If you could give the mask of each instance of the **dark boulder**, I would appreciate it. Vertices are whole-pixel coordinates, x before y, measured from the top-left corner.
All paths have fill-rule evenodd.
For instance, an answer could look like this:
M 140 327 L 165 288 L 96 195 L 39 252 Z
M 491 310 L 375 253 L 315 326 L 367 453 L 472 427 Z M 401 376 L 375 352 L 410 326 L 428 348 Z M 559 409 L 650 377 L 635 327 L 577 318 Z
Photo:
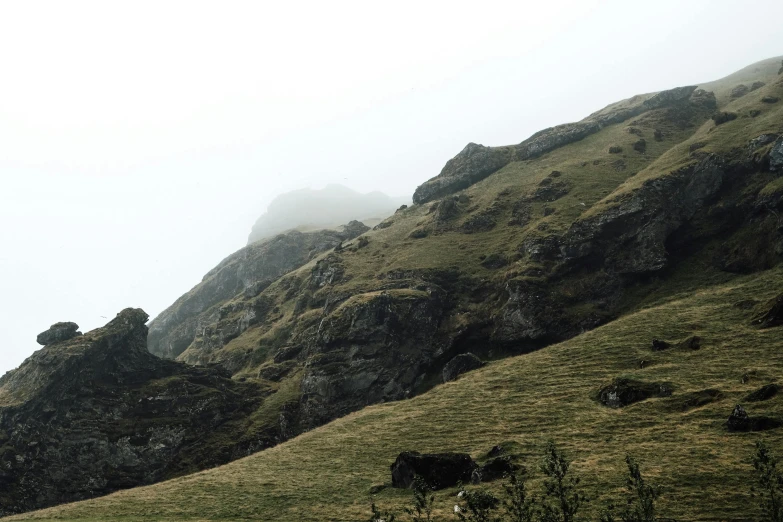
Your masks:
M 741 97 L 745 95 L 749 92 L 749 87 L 743 84 L 740 84 L 733 88 L 730 95 L 732 99 L 736 99 Z
M 340 231 L 338 235 L 343 241 L 347 241 L 359 236 L 370 230 L 370 228 L 363 223 L 357 220 L 353 220 L 346 224 L 342 226 Z
M 745 402 L 756 402 L 768 400 L 775 396 L 779 392 L 780 388 L 777 384 L 767 384 L 749 394 L 745 398 Z
M 434 489 L 442 489 L 454 486 L 460 483 L 467 483 L 478 466 L 468 454 L 453 453 L 422 454 L 411 451 L 407 451 L 399 454 L 396 460 L 391 466 L 392 486 L 396 488 L 409 488 L 413 484 L 414 478 L 418 476 Z
M 674 343 L 658 339 L 653 339 L 652 344 L 652 351 L 663 351 L 672 348 L 690 350 L 697 350 L 701 348 L 701 338 L 698 336 L 690 336 L 685 339 Z
M 773 429 L 781 426 L 781 420 L 765 416 L 750 416 L 741 405 L 736 405 L 725 424 L 728 431 L 733 432 L 762 431 Z
M 609 153 L 611 154 L 615 154 L 622 153 L 623 150 L 622 147 L 618 146 L 610 146 L 608 150 Z
M 672 388 L 670 384 L 666 383 L 650 383 L 624 378 L 616 378 L 612 383 L 601 388 L 598 393 L 598 400 L 603 404 L 610 407 L 617 408 L 622 407 L 654 397 L 666 397 L 672 395 Z
M 672 346 L 669 342 L 657 339 L 653 339 L 652 342 L 652 350 L 655 351 L 662 351 L 670 348 Z
M 777 103 L 779 100 L 779 98 L 774 96 L 765 96 L 760 100 L 764 103 L 771 104 Z
M 646 151 L 646 141 L 643 139 L 638 139 L 633 145 L 633 149 L 638 152 L 641 153 L 645 153 Z
M 737 114 L 730 112 L 716 112 L 712 117 L 712 118 L 716 125 L 720 125 L 727 122 L 737 119 Z
M 751 86 L 750 90 L 753 91 L 765 86 L 766 85 L 764 82 L 760 81 L 755 81 Z
M 698 336 L 690 336 L 684 340 L 679 343 L 677 347 L 682 349 L 699 350 L 701 347 L 701 338 Z
M 745 409 L 740 405 L 736 405 L 734 408 L 727 421 L 726 426 L 729 431 L 749 431 L 750 423 L 750 419 Z
M 39 334 L 36 339 L 37 343 L 44 346 L 68 340 L 74 337 L 82 335 L 78 330 L 78 324 L 71 322 L 59 322 L 54 324 L 47 330 Z
M 471 481 L 474 484 L 496 480 L 504 477 L 519 470 L 520 466 L 514 463 L 512 457 L 504 455 L 492 458 L 472 472 Z
M 442 371 L 443 382 L 447 382 L 455 380 L 457 377 L 467 372 L 480 368 L 486 364 L 472 353 L 466 353 L 464 354 L 459 354 L 446 363 Z

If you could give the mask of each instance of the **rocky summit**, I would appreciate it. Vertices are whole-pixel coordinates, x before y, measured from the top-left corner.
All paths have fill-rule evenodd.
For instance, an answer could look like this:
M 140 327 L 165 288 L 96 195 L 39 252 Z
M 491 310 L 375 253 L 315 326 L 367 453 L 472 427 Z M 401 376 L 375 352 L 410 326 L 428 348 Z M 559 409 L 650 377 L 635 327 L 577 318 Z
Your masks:
M 338 230 L 284 233 L 252 244 L 231 255 L 145 328 L 141 310 L 126 310 L 104 328 L 75 337 L 75 326 L 54 326 L 41 340 L 45 347 L 0 381 L 1 505 L 15 512 L 152 482 L 236 458 L 294 437 L 291 441 L 221 469 L 109 500 L 116 516 L 131 519 L 147 512 L 147 500 L 169 518 L 321 520 L 324 514 L 303 508 L 332 502 L 337 520 L 367 518 L 358 506 L 371 491 L 392 504 L 401 500 L 384 489 L 394 462 L 393 484 L 409 485 L 420 461 L 439 455 L 468 464 L 466 470 L 448 474 L 482 483 L 499 474 L 471 459 L 503 439 L 525 447 L 520 458 L 535 455 L 543 441 L 556 438 L 580 459 L 575 468 L 592 474 L 588 484 L 596 495 L 620 487 L 608 477 L 629 447 L 655 462 L 666 461 L 688 490 L 680 497 L 711 512 L 705 518 L 743 519 L 746 501 L 721 486 L 724 475 L 746 480 L 741 437 L 763 431 L 779 438 L 781 418 L 776 382 L 782 368 L 771 349 L 781 344 L 781 262 L 783 254 L 783 102 L 783 78 L 779 58 L 759 62 L 721 80 L 634 96 L 605 107 L 582 120 L 545 129 L 516 144 L 495 147 L 470 143 L 416 189 L 412 201 L 370 228 L 357 222 Z M 98 500 L 56 513 L 98 519 L 108 504 Z M 714 469 L 698 477 L 686 461 L 692 446 Z M 189 501 L 172 506 L 170 499 L 185 492 Z

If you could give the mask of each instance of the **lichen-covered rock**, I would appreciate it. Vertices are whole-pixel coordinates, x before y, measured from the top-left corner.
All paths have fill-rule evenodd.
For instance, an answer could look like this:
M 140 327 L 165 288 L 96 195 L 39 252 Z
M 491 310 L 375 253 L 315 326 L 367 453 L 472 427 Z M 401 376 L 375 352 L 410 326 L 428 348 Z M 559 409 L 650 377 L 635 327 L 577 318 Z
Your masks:
M 68 340 L 76 336 L 83 335 L 78 330 L 78 324 L 71 322 L 59 322 L 54 324 L 47 330 L 39 334 L 36 339 L 36 342 L 41 345 L 48 345 Z
M 147 314 L 139 309 L 125 309 L 102 328 L 51 344 L 34 353 L 17 369 L 0 378 L 0 480 L 0 516 L 93 497 L 121 489 L 150 483 L 223 463 L 274 443 L 260 434 L 257 439 L 237 435 L 238 425 L 262 401 L 262 391 L 255 385 L 233 382 L 224 371 L 214 368 L 193 368 L 180 363 L 160 359 L 146 351 Z
M 482 367 L 486 364 L 480 359 L 472 353 L 464 353 L 456 356 L 447 362 L 442 371 L 443 382 L 447 382 L 455 380 L 461 375 L 468 372 Z
M 432 488 L 438 490 L 454 486 L 460 483 L 468 483 L 474 470 L 477 469 L 477 465 L 468 454 L 454 453 L 423 454 L 413 451 L 407 451 L 399 454 L 396 460 L 391 466 L 392 486 L 396 488 L 410 488 L 416 476 L 420 477 Z
M 670 384 L 666 383 L 650 383 L 623 378 L 617 378 L 612 383 L 601 388 L 598 393 L 598 400 L 605 405 L 614 408 L 619 408 L 654 397 L 669 397 L 672 393 L 672 388 Z

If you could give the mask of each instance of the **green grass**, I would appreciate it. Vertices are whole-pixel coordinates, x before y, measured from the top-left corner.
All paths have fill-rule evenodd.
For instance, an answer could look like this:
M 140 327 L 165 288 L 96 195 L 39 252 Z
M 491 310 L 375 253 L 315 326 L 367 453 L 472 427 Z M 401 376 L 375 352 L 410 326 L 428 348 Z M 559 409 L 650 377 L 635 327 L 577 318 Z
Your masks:
M 370 486 L 390 482 L 389 466 L 400 451 L 465 451 L 477 458 L 499 442 L 514 441 L 525 465 L 534 470 L 547 440 L 554 440 L 574 461 L 574 471 L 581 475 L 586 492 L 595 499 L 586 509 L 590 515 L 623 487 L 623 456 L 629 451 L 641 461 L 645 475 L 665 487 L 660 503 L 661 514 L 683 520 L 747 520 L 756 516 L 750 494 L 751 468 L 748 462 L 753 442 L 762 437 L 783 456 L 783 430 L 743 434 L 728 434 L 722 425 L 734 405 L 752 390 L 777 379 L 783 369 L 783 328 L 759 330 L 748 325 L 753 312 L 734 305 L 749 298 L 763 302 L 777 294 L 783 280 L 783 270 L 775 269 L 695 292 L 679 294 L 568 341 L 530 354 L 502 360 L 413 399 L 366 408 L 280 445 L 224 466 L 156 485 L 119 492 L 106 497 L 19 516 L 10 520 L 39 519 L 76 520 L 242 520 L 363 520 L 368 514 Z M 617 410 L 602 406 L 592 398 L 599 387 L 617 376 L 674 383 L 675 391 L 671 398 L 653 399 Z M 682 339 L 691 334 L 703 337 L 700 351 L 650 352 L 651 338 Z M 687 411 L 680 410 L 683 395 L 715 388 L 723 393 L 721 400 Z M 378 504 L 398 510 L 408 499 L 408 492 L 387 488 L 374 498 Z M 783 397 L 745 405 L 751 414 L 783 415 Z M 449 520 L 455 489 L 437 492 L 438 520 Z M 642 358 L 649 363 L 643 370 L 638 367 Z

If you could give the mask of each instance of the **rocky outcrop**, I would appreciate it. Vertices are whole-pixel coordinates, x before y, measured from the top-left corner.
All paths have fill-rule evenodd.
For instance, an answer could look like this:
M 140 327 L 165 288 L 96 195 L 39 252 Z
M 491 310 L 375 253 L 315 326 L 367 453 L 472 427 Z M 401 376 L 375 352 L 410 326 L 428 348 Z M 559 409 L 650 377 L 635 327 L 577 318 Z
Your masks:
M 733 432 L 764 431 L 780 427 L 783 423 L 780 419 L 764 416 L 750 416 L 742 405 L 736 405 L 725 424 L 728 431 Z
M 444 365 L 442 372 L 443 383 L 455 380 L 461 375 L 470 371 L 483 367 L 485 363 L 472 353 L 464 353 L 456 356 Z
M 476 484 L 483 482 L 488 482 L 503 478 L 519 470 L 521 467 L 513 462 L 512 456 L 500 456 L 491 458 L 474 470 L 471 475 L 471 483 Z
M 744 400 L 747 402 L 754 402 L 765 401 L 770 399 L 777 395 L 780 390 L 780 386 L 774 383 L 765 385 L 751 393 L 746 396 Z
M 669 397 L 672 393 L 672 388 L 670 384 L 666 383 L 650 383 L 624 378 L 617 378 L 612 383 L 601 388 L 598 393 L 598 400 L 605 405 L 614 408 L 619 408 L 654 397 Z
M 421 454 L 414 451 L 408 451 L 399 454 L 396 460 L 391 466 L 392 486 L 396 488 L 410 488 L 413 484 L 414 478 L 418 476 L 428 485 L 436 490 L 443 489 L 454 486 L 460 483 L 468 483 L 471 479 L 471 475 L 478 467 L 469 454 L 455 453 Z
M 234 382 L 222 371 L 210 368 L 195 368 L 157 358 L 146 350 L 147 316 L 141 309 L 125 309 L 104 327 L 69 339 L 50 342 L 16 369 L 0 379 L 0 516 L 101 495 L 120 489 L 146 484 L 223 463 L 272 442 L 246 439 L 239 428 L 263 395 L 258 386 Z
M 432 362 L 438 350 L 437 333 L 443 309 L 438 290 L 431 288 L 427 290 L 391 290 L 355 295 L 337 306 L 305 336 L 313 339 L 303 352 L 307 362 L 301 384 L 300 415 L 305 426 L 312 427 L 370 404 L 409 397 L 420 383 L 420 377 Z
M 431 201 L 465 188 L 488 176 L 503 167 L 511 161 L 512 151 L 509 147 L 492 148 L 470 142 L 460 153 L 447 162 L 439 175 L 417 188 L 413 196 L 414 205 Z
M 53 325 L 47 330 L 39 334 L 36 339 L 36 342 L 41 345 L 47 345 L 63 341 L 65 341 L 77 336 L 82 335 L 78 330 L 78 324 L 71 322 L 58 322 Z
M 417 188 L 413 196 L 413 203 L 421 204 L 434 200 L 461 190 L 487 177 L 513 161 L 529 160 L 556 149 L 583 139 L 599 131 L 607 125 L 619 123 L 647 111 L 668 107 L 680 103 L 686 103 L 696 90 L 696 86 L 687 86 L 664 91 L 630 105 L 598 112 L 580 122 L 564 124 L 540 131 L 518 145 L 502 147 L 489 147 L 470 143 L 456 156 L 447 162 L 439 175 L 429 180 Z M 708 96 L 700 94 L 698 103 L 703 104 Z
M 279 235 L 267 241 L 252 244 L 234 253 L 205 275 L 202 281 L 155 318 L 150 324 L 148 344 L 149 351 L 161 357 L 174 359 L 187 349 L 194 340 L 198 332 L 219 321 L 220 305 L 239 294 L 249 297 L 254 297 L 273 281 L 313 259 L 317 255 L 361 234 L 370 229 L 360 223 L 354 221 L 345 226 L 342 231 L 327 230 L 305 233 L 295 231 Z
M 765 304 L 762 311 L 754 316 L 751 323 L 758 326 L 761 328 L 770 328 L 780 326 L 783 322 L 783 294 L 780 294 Z

